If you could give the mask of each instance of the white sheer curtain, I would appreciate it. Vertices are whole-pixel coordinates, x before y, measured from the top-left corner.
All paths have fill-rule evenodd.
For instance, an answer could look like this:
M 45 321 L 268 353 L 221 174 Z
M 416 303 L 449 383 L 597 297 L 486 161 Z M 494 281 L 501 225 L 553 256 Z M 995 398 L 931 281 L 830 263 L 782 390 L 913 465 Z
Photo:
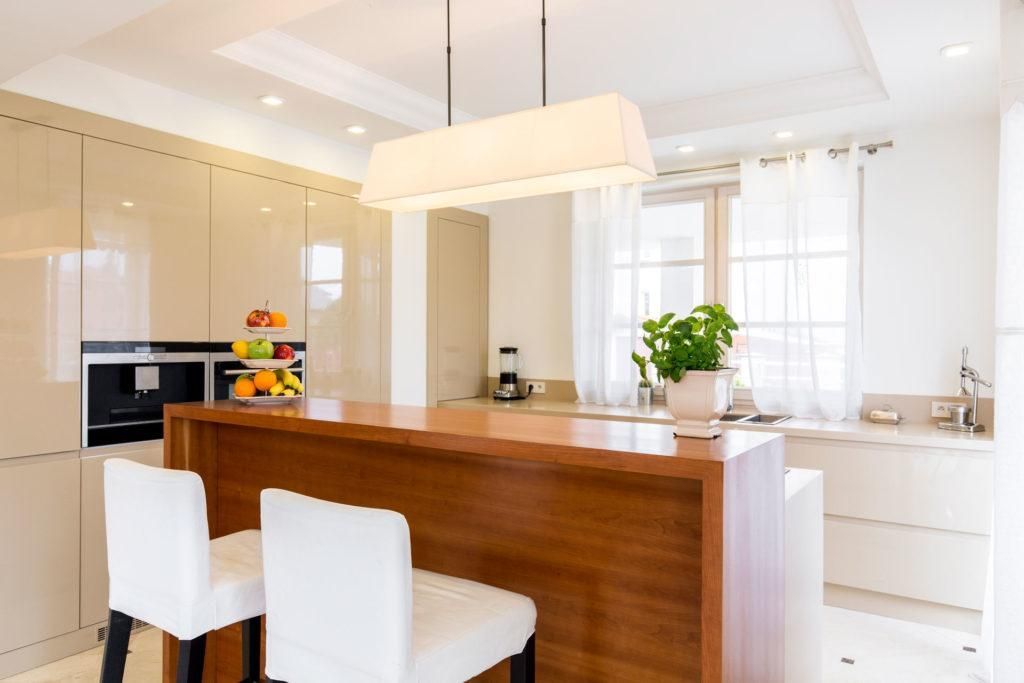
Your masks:
M 851 142 L 849 158 L 830 159 L 825 149 L 807 150 L 803 160 L 792 154 L 786 163 L 770 163 L 762 167 L 758 158 L 741 161 L 742 218 L 731 240 L 732 254 L 740 260 L 730 287 L 740 287 L 736 298 L 744 302 L 738 311 L 747 339 L 752 396 L 759 411 L 838 420 L 858 417 L 861 409 L 861 343 L 858 145 Z
M 573 192 L 572 202 L 572 299 L 574 375 L 579 402 L 609 405 L 635 404 L 637 400 L 638 371 L 629 356 L 635 345 L 638 301 L 638 267 L 637 260 L 641 198 L 640 184 L 634 184 Z

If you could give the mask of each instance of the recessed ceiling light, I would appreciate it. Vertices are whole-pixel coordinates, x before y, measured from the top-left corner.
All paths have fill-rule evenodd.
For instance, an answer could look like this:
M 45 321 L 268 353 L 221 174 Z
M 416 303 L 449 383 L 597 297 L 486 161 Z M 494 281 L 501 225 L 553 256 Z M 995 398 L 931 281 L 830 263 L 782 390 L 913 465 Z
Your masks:
M 345 129 L 350 133 L 356 135 L 360 135 L 366 133 L 366 127 L 359 125 L 350 125 Z
M 315 206 L 318 204 L 314 201 L 306 201 L 305 204 L 307 206 Z
M 276 107 L 284 104 L 285 100 L 281 97 L 274 95 L 264 95 L 259 98 L 259 101 L 267 106 Z
M 120 202 L 123 207 L 130 208 L 134 206 L 134 202 L 125 200 L 127 201 Z
M 779 139 L 785 139 L 793 137 L 793 132 L 788 130 L 781 130 L 774 133 L 775 137 Z
M 940 53 L 943 57 L 952 58 L 967 55 L 971 49 L 971 43 L 958 43 L 944 46 L 940 49 Z
M 676 147 L 677 151 L 681 153 L 690 153 L 695 151 L 695 146 L 687 144 L 683 144 Z
M 261 207 L 259 210 L 264 213 L 270 213 L 273 209 L 269 207 Z

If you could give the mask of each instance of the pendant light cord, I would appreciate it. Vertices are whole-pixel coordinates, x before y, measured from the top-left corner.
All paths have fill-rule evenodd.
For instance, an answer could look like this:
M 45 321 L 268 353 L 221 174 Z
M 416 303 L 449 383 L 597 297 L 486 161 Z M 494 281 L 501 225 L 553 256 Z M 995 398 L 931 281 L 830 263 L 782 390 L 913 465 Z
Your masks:
M 451 40 L 450 17 L 450 0 L 446 0 L 446 20 L 447 42 L 446 50 L 447 66 L 447 124 L 450 128 L 452 124 L 452 101 L 451 88 L 452 84 L 451 71 Z
M 546 106 L 546 21 L 546 0 L 542 0 L 542 15 L 541 19 L 542 39 L 542 106 Z

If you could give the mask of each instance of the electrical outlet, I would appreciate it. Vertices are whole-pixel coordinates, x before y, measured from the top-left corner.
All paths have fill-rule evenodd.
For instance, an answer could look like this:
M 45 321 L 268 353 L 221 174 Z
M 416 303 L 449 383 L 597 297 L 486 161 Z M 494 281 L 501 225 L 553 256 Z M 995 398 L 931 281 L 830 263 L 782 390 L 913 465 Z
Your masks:
M 532 393 L 537 394 L 546 394 L 546 383 L 537 381 L 528 381 L 527 383 L 528 387 L 532 386 Z
M 950 418 L 950 407 L 954 405 L 966 405 L 965 403 L 953 401 L 951 402 L 933 401 L 931 404 L 931 416 L 937 418 Z

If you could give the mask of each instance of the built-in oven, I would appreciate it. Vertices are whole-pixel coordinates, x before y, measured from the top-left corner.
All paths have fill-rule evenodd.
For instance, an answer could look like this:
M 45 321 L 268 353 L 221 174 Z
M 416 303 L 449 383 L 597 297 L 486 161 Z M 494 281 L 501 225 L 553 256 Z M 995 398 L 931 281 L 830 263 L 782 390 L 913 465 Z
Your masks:
M 209 343 L 204 342 L 84 342 L 82 346 L 82 444 L 85 448 L 163 438 L 163 404 L 206 400 L 208 396 Z
M 209 376 L 210 391 L 213 400 L 221 400 L 234 398 L 234 383 L 239 375 L 252 374 L 257 371 L 245 367 L 230 349 L 231 343 L 215 343 L 211 346 Z M 301 342 L 290 342 L 286 343 L 295 350 L 295 363 L 288 369 L 304 380 L 303 374 L 305 354 L 305 344 Z

